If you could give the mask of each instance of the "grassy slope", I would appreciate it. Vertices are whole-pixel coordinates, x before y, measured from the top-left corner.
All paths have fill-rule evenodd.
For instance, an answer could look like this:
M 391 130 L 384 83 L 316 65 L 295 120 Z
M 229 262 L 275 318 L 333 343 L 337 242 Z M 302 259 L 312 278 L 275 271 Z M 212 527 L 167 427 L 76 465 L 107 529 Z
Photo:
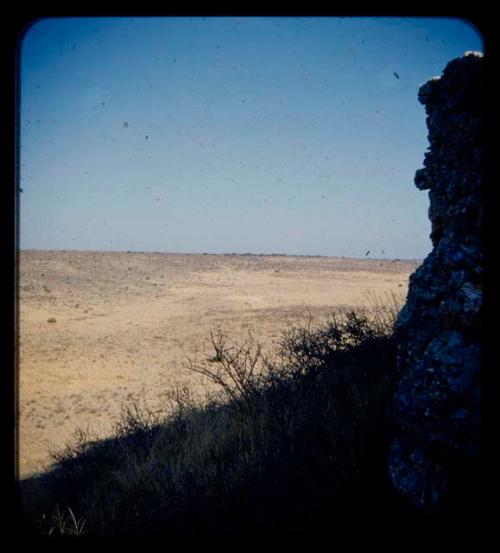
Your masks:
M 380 307 L 369 316 L 364 313 L 337 314 L 320 330 L 309 327 L 293 328 L 283 333 L 280 350 L 269 360 L 251 339 L 238 346 L 227 344 L 223 334 L 213 336 L 214 356 L 210 365 L 191 367 L 219 385 L 220 392 L 201 403 L 190 396 L 187 390 L 175 390 L 164 413 L 151 413 L 133 406 L 126 410 L 113 438 L 99 442 L 80 431 L 73 444 L 54 456 L 58 464 L 52 473 L 23 482 L 24 509 L 35 532 L 54 535 L 80 533 L 82 525 L 86 534 L 195 536 L 216 535 L 315 535 L 336 532 L 427 526 L 434 524 L 405 504 L 394 492 L 388 478 L 386 466 L 390 430 L 388 409 L 397 379 L 392 324 L 398 309 Z

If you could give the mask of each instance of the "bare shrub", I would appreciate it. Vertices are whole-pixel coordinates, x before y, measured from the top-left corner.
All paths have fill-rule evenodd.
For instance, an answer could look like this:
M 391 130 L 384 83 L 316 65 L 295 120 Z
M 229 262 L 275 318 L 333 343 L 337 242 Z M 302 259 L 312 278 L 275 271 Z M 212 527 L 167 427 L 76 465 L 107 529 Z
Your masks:
M 199 360 L 197 355 L 188 360 L 190 370 L 208 380 L 217 391 L 207 391 L 205 398 L 195 396 L 187 387 L 179 386 L 167 393 L 164 408 L 154 411 L 137 402 L 125 406 L 112 438 L 97 441 L 87 430 L 76 434 L 73 443 L 53 457 L 59 463 L 50 485 L 52 505 L 72 505 L 84 516 L 86 527 L 92 533 L 128 534 L 203 535 L 276 531 L 317 532 L 347 523 L 364 524 L 383 513 L 377 503 L 379 481 L 383 482 L 387 443 L 386 413 L 395 384 L 395 350 L 391 331 L 396 309 L 379 302 L 370 309 L 333 313 L 325 325 L 315 326 L 311 317 L 306 317 L 302 325 L 284 330 L 277 350 L 269 356 L 251 334 L 239 344 L 232 343 L 222 328 L 210 334 L 213 356 Z

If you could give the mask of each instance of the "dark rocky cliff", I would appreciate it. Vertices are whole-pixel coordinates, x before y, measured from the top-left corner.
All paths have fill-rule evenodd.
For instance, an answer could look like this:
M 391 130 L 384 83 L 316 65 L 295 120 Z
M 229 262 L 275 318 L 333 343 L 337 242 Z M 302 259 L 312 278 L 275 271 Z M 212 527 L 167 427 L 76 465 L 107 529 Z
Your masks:
M 419 101 L 426 107 L 429 147 L 425 155 L 424 167 L 416 172 L 415 185 L 421 190 L 429 190 L 432 251 L 417 270 L 411 275 L 407 301 L 398 318 L 395 329 L 398 345 L 398 368 L 402 375 L 393 406 L 396 435 L 391 448 L 389 466 L 391 478 L 396 488 L 416 505 L 437 510 L 445 504 L 460 512 L 477 508 L 479 483 L 480 368 L 482 355 L 481 325 L 483 306 L 483 269 L 484 263 L 483 240 L 483 60 L 481 54 L 467 53 L 464 57 L 453 60 L 446 66 L 441 77 L 432 79 L 420 88 Z

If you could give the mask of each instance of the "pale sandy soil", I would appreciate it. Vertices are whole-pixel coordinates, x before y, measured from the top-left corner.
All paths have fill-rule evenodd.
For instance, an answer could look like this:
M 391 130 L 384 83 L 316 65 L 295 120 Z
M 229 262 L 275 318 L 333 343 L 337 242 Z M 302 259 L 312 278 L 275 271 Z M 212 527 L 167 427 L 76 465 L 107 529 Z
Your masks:
M 194 255 L 185 254 L 25 251 L 20 254 L 19 366 L 19 470 L 23 478 L 50 466 L 49 450 L 57 450 L 70 441 L 76 427 L 88 428 L 102 437 L 110 434 L 124 404 L 138 398 L 152 408 L 159 406 L 166 393 L 178 384 L 200 389 L 200 377 L 188 370 L 186 356 L 208 359 L 213 353 L 208 342 L 209 333 L 221 325 L 233 340 L 243 339 L 248 330 L 269 350 L 287 325 L 299 323 L 308 312 L 320 324 L 334 309 L 366 305 L 370 292 L 382 297 L 391 291 L 405 298 L 409 276 L 420 262 L 276 256 Z

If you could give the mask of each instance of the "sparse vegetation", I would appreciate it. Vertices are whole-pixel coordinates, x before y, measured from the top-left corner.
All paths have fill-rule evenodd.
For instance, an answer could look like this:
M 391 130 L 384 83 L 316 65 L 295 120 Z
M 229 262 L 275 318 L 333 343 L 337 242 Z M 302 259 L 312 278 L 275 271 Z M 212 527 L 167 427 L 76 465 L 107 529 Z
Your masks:
M 391 509 L 392 522 L 405 511 L 399 504 L 396 510 L 386 471 L 388 439 L 387 410 L 395 383 L 395 350 L 391 331 L 398 308 L 394 295 L 393 304 L 384 308 L 333 314 L 327 324 L 316 328 L 311 320 L 283 332 L 278 350 L 267 356 L 250 334 L 244 344 L 231 344 L 221 329 L 211 335 L 215 355 L 209 360 L 190 359 L 190 368 L 217 385 L 217 391 L 197 398 L 185 387 L 169 392 L 164 410 L 155 413 L 133 402 L 125 408 L 112 438 L 99 441 L 87 431 L 78 430 L 72 443 L 52 456 L 58 465 L 51 473 L 23 484 L 25 508 L 41 533 L 55 535 L 85 531 L 90 534 L 162 534 L 171 535 L 304 534 L 383 527 L 387 522 L 387 509 Z M 61 515 L 60 506 L 68 506 L 68 515 Z
M 48 536 L 56 535 L 63 536 L 73 536 L 80 537 L 86 533 L 85 524 L 85 520 L 82 518 L 77 518 L 69 506 L 67 509 L 67 513 L 60 510 L 58 504 L 49 517 L 44 514 L 43 513 L 38 522 L 42 534 Z

